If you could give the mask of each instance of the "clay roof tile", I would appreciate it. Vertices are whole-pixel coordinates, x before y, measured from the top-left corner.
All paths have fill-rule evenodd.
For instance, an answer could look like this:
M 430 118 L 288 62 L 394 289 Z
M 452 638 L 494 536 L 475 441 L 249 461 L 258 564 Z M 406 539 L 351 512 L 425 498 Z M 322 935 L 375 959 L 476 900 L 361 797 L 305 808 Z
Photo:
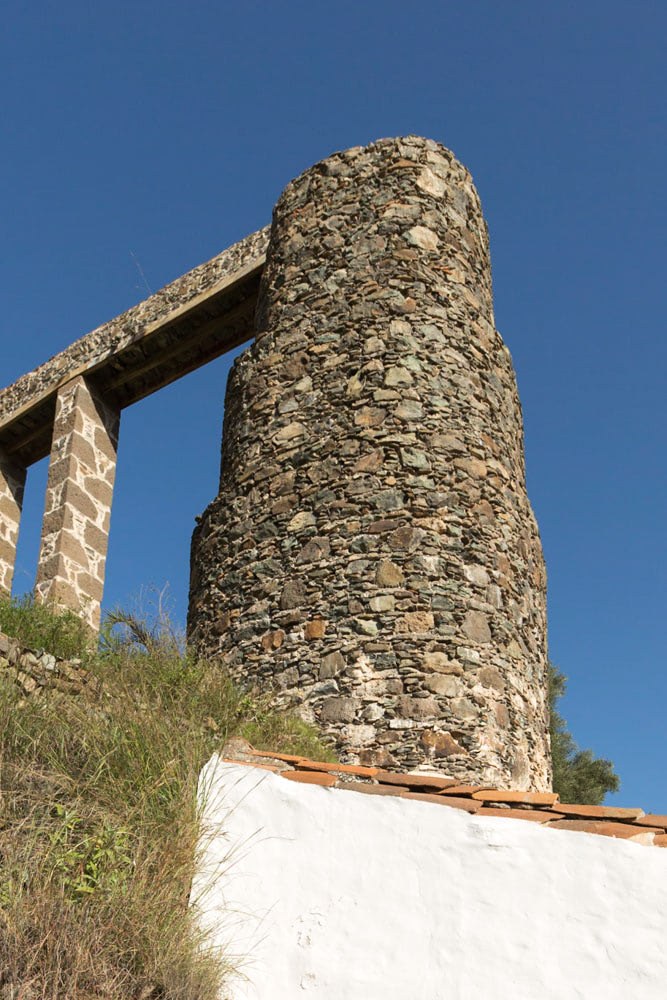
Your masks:
M 332 787 L 343 790 L 350 790 L 366 794 L 392 796 L 395 797 L 403 797 L 406 791 L 399 786 L 381 785 L 371 784 L 360 782 L 339 781 Z
M 637 827 L 633 824 L 601 820 L 591 820 L 563 819 L 550 822 L 549 827 L 566 830 L 583 832 L 631 840 L 647 844 L 653 844 L 655 834 L 662 834 L 662 830 L 643 827 Z
M 316 771 L 285 771 L 281 773 L 281 777 L 300 783 L 318 785 L 328 787 L 335 785 L 337 781 L 336 777 L 328 772 Z
M 667 832 L 667 815 L 653 814 L 646 814 L 637 818 L 633 822 L 634 825 L 656 827 L 662 828 Z
M 472 797 L 474 793 L 487 790 L 493 790 L 488 787 L 490 786 L 478 785 L 467 785 L 454 782 L 451 786 L 445 789 L 442 794 L 462 796 L 468 796 Z
M 446 797 L 440 795 L 423 792 L 414 792 L 408 791 L 403 793 L 401 797 L 405 799 L 412 799 L 425 802 L 431 802 L 472 813 L 476 813 L 480 807 L 476 802 L 466 798 Z
M 560 803 L 559 808 L 567 817 L 587 819 L 614 820 L 636 820 L 641 818 L 645 815 L 642 809 L 636 808 L 624 808 L 590 805 L 585 805 Z
M 509 808 L 505 809 L 488 806 L 483 806 L 477 811 L 476 815 L 492 816 L 503 818 L 508 818 L 525 820 L 542 823 L 548 823 L 553 820 L 564 819 L 563 814 L 547 809 L 517 809 Z
M 440 776 L 419 774 L 401 773 L 379 770 L 374 774 L 374 779 L 381 784 L 393 784 L 405 786 L 414 789 L 422 789 L 445 790 L 457 784 L 453 779 L 448 779 Z
M 266 757 L 275 759 L 290 763 L 296 763 L 306 760 L 300 755 L 285 754 L 274 752 L 256 750 L 253 748 L 249 751 L 258 757 Z
M 507 791 L 483 789 L 472 793 L 472 798 L 487 802 L 519 803 L 537 806 L 554 806 L 559 800 L 559 796 L 555 793 L 523 791 Z
M 378 772 L 378 768 L 325 762 L 315 762 L 301 758 L 294 764 L 298 769 L 317 770 L 347 774 L 370 779 L 374 777 Z

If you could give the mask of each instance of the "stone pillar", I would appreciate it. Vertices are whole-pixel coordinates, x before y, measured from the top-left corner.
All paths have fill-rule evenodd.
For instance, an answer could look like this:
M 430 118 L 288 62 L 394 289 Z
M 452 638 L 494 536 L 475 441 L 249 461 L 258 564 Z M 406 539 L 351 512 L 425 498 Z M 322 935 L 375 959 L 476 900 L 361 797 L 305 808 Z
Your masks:
M 0 596 L 10 596 L 14 570 L 26 475 L 26 469 L 16 464 L 0 450 Z
M 235 363 L 227 388 L 219 496 L 207 508 L 193 536 L 189 624 L 191 637 L 203 652 L 220 658 L 235 678 L 255 684 L 321 727 L 345 761 L 442 774 L 503 788 L 546 789 L 550 783 L 547 706 L 545 576 L 538 530 L 526 495 L 521 411 L 509 352 L 494 327 L 487 232 L 477 194 L 467 170 L 441 145 L 412 136 L 348 150 L 318 164 L 288 185 L 277 205 L 258 304 L 256 342 Z
M 45 510 L 35 592 L 36 599 L 70 608 L 82 614 L 94 630 L 99 626 L 118 439 L 119 410 L 101 400 L 88 379 L 80 376 L 65 385 L 58 394 L 46 494 Z

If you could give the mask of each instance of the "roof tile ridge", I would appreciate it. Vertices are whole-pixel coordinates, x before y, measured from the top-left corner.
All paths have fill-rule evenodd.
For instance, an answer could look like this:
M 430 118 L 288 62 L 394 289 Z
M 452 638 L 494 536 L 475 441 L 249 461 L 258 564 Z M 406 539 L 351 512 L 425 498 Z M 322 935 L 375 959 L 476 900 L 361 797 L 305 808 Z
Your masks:
M 537 822 L 543 827 L 613 837 L 644 845 L 667 847 L 667 814 L 646 814 L 642 809 L 560 802 L 559 793 L 498 789 L 486 784 L 466 785 L 456 779 L 430 774 L 388 771 L 379 768 L 325 761 L 315 761 L 302 755 L 255 749 L 247 740 L 237 737 L 226 742 L 221 752 L 221 759 L 225 762 L 271 771 L 293 782 L 343 790 L 446 805 L 485 818 L 503 818 Z

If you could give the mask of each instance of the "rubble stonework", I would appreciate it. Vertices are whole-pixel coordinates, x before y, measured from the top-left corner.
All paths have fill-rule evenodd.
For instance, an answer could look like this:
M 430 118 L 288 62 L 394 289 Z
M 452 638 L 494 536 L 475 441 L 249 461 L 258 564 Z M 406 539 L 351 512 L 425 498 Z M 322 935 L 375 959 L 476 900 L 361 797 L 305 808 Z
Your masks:
M 52 603 L 81 610 L 93 630 L 99 626 L 118 439 L 120 412 L 101 400 L 87 379 L 79 376 L 58 392 L 36 582 L 35 595 L 43 603 Z
M 189 622 L 191 637 L 205 654 L 217 656 L 236 678 L 278 691 L 278 702 L 295 707 L 334 741 L 342 761 L 428 771 L 497 787 L 542 790 L 550 787 L 544 566 L 537 527 L 526 495 L 521 411 L 509 352 L 494 328 L 487 232 L 472 179 L 450 152 L 433 142 L 411 137 L 348 150 L 319 163 L 290 184 L 277 203 L 258 303 L 256 342 L 235 362 L 227 388 L 219 494 L 205 511 L 193 536 Z
M 90 697 L 98 696 L 101 690 L 101 685 L 82 664 L 81 658 L 64 659 L 56 656 L 44 649 L 32 649 L 0 631 L 0 677 L 9 678 L 23 696 L 40 695 L 45 691 L 58 693 L 66 696 L 77 697 L 83 694 Z

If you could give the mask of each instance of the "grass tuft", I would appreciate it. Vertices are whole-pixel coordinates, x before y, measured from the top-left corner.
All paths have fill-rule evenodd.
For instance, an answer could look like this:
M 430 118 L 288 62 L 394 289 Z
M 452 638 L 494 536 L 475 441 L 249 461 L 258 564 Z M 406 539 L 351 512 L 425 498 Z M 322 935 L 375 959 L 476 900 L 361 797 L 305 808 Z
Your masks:
M 30 594 L 19 597 L 0 601 L 0 630 L 31 649 L 45 649 L 55 656 L 67 659 L 86 656 L 89 651 L 91 636 L 90 629 L 82 619 L 71 611 L 54 611 L 51 607 L 34 602 L 33 598 Z
M 243 736 L 258 747 L 332 760 L 332 755 L 305 723 L 271 709 L 267 701 L 237 688 L 216 664 L 197 659 L 168 627 L 156 627 L 131 614 L 115 613 L 106 625 L 98 653 L 90 650 L 90 632 L 71 613 L 62 615 L 25 600 L 0 603 L 0 628 L 27 645 L 81 660 L 97 680 L 78 699 L 47 688 L 38 696 L 24 697 L 5 670 L 0 677 L 0 996 L 18 1000 L 131 1000 L 213 1000 L 219 996 L 227 972 L 224 956 L 213 951 L 194 927 L 187 904 L 200 826 L 196 794 L 198 775 L 204 763 L 230 736 Z

